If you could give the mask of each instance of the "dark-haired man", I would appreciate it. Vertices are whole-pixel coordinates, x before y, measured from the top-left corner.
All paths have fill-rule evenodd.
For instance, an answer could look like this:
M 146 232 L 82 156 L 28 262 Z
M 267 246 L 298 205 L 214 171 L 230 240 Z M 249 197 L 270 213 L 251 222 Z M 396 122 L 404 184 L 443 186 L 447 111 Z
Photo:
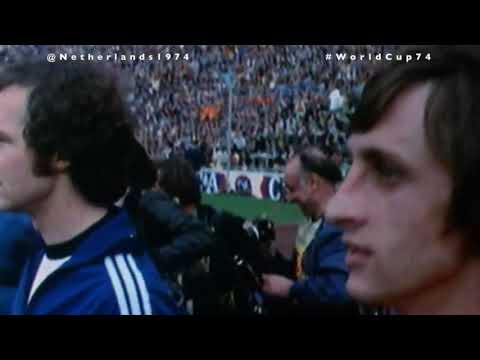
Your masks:
M 175 314 L 179 311 L 167 283 L 158 273 L 143 244 L 137 239 L 135 229 L 126 211 L 113 205 L 130 187 L 139 185 L 152 186 L 155 180 L 155 172 L 132 172 L 136 164 L 148 164 L 148 159 L 139 159 L 145 152 L 140 151 L 129 124 L 130 116 L 113 76 L 107 69 L 84 63 L 49 64 L 43 60 L 29 62 L 20 62 L 3 68 L 0 74 L 0 210 L 24 211 L 31 215 L 35 226 L 40 234 L 37 239 L 42 248 L 30 258 L 24 268 L 14 306 L 14 314 Z M 147 178 L 138 179 L 139 173 Z
M 355 298 L 365 303 L 385 306 L 400 314 L 480 314 L 480 288 L 477 283 L 480 276 L 478 203 L 480 199 L 478 189 L 480 181 L 480 72 L 480 46 L 430 46 L 406 50 L 402 59 L 416 59 L 408 62 L 393 61 L 386 67 L 379 70 L 367 83 L 357 112 L 351 123 L 353 134 L 348 143 L 353 156 L 353 164 L 347 177 L 329 204 L 327 214 L 330 220 L 343 227 L 348 248 L 347 263 L 350 273 L 347 285 L 348 292 Z

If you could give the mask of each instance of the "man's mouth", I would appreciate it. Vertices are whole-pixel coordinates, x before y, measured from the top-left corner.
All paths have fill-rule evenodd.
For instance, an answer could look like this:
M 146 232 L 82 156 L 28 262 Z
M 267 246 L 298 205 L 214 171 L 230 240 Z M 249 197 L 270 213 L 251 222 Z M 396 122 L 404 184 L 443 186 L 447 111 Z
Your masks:
M 347 251 L 346 263 L 349 269 L 357 268 L 365 265 L 368 260 L 372 255 L 373 251 L 367 247 L 354 244 L 350 242 L 347 242 L 348 252 Z

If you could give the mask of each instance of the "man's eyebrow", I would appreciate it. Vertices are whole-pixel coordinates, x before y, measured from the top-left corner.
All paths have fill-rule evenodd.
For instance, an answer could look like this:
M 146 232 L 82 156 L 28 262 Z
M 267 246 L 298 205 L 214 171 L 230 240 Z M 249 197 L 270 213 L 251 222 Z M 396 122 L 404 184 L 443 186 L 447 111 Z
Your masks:
M 370 163 L 376 163 L 380 162 L 393 163 L 398 166 L 407 167 L 407 161 L 397 154 L 390 152 L 386 150 L 373 147 L 366 147 L 361 149 L 357 152 L 360 158 L 362 158 L 365 162 Z
M 8 134 L 0 130 L 0 140 L 7 141 L 11 141 L 9 142 L 13 141 L 13 137 Z

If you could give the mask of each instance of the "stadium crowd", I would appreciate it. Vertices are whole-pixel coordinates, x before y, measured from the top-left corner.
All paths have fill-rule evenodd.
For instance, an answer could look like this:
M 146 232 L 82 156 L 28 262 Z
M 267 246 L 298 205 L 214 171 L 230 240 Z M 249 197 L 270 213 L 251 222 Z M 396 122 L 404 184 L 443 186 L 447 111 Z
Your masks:
M 137 118 L 137 135 L 153 158 L 162 159 L 174 155 L 184 154 L 191 159 L 197 169 L 202 166 L 228 167 L 244 169 L 281 170 L 296 148 L 307 145 L 318 145 L 329 155 L 335 155 L 339 163 L 347 163 L 345 149 L 349 118 L 362 91 L 364 84 L 370 73 L 368 61 L 325 61 L 325 54 L 345 53 L 349 55 L 374 54 L 395 50 L 396 46 L 352 45 L 280 45 L 223 46 L 211 45 L 179 46 L 159 45 L 0 45 L 0 63 L 9 63 L 20 57 L 34 55 L 45 56 L 50 53 L 60 54 L 125 55 L 126 61 L 111 61 L 114 67 L 128 72 L 131 81 L 125 84 L 129 103 Z M 230 72 L 234 75 L 231 140 L 232 151 L 230 159 L 227 150 L 229 100 L 225 74 Z M 140 60 L 140 54 L 154 55 L 154 61 Z M 166 53 L 173 55 L 167 61 Z M 162 55 L 161 61 L 156 58 L 158 54 Z M 135 60 L 130 59 L 130 55 L 135 55 Z M 178 61 L 174 56 L 180 54 Z

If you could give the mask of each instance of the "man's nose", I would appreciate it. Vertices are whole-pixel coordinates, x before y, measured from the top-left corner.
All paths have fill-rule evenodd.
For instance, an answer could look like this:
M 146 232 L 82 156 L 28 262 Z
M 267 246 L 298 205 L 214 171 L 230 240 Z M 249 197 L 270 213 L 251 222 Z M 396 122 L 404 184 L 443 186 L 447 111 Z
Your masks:
M 328 221 L 340 227 L 345 230 L 352 230 L 365 222 L 365 209 L 362 208 L 362 195 L 352 188 L 347 175 L 344 183 L 340 187 L 328 203 L 325 214 Z

